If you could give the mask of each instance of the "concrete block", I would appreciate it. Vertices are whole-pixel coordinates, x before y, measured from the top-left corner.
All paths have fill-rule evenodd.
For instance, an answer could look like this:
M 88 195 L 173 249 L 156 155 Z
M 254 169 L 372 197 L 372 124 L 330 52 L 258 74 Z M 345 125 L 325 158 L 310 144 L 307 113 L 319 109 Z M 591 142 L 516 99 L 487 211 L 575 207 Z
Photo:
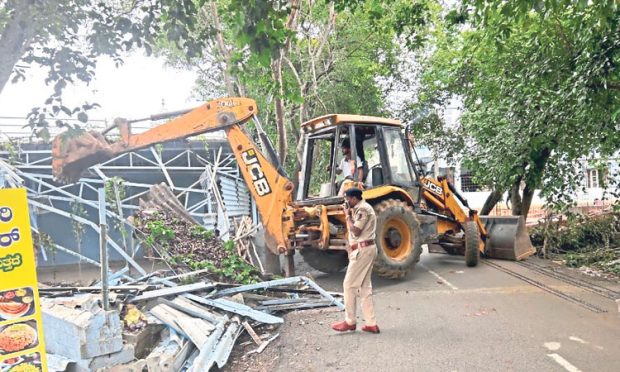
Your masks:
M 121 351 L 116 353 L 106 355 L 97 357 L 92 359 L 89 365 L 90 371 L 94 371 L 107 370 L 112 367 L 128 363 L 133 361 L 135 357 L 134 350 L 135 352 L 134 345 L 125 345 Z
M 142 372 L 147 369 L 147 365 L 146 360 L 139 360 L 132 363 L 116 366 L 107 369 L 107 372 Z
M 42 315 L 46 347 L 47 352 L 60 355 L 73 360 L 83 360 L 118 352 L 123 349 L 122 328 L 119 312 L 114 310 L 106 312 L 101 309 L 95 296 L 87 295 L 73 297 L 69 300 L 65 299 L 42 299 Z
M 131 344 L 135 346 L 135 355 L 137 359 L 142 359 L 148 356 L 151 351 L 160 343 L 161 333 L 165 326 L 161 324 L 154 324 L 150 323 L 143 329 L 137 333 L 124 333 L 123 338 L 127 344 Z

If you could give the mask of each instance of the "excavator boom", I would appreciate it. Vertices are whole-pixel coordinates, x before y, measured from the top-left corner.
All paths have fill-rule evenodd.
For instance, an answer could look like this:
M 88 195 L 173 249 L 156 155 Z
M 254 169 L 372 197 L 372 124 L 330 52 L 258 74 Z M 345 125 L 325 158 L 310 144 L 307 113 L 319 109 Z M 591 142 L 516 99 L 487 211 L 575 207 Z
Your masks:
M 139 134 L 131 134 L 130 121 L 118 118 L 113 125 L 120 130 L 120 140 L 111 143 L 104 137 L 103 133 L 85 132 L 73 137 L 66 134 L 57 136 L 52 143 L 52 164 L 54 177 L 63 183 L 76 182 L 84 170 L 121 154 L 150 146 L 155 144 L 188 137 L 219 130 L 224 130 L 240 168 L 243 177 L 255 201 L 265 229 L 265 238 L 268 247 L 282 253 L 290 246 L 288 242 L 289 224 L 284 215 L 292 201 L 293 184 L 286 177 L 256 117 L 257 109 L 255 101 L 247 98 L 225 98 L 211 101 L 167 122 Z M 239 126 L 253 119 L 255 119 L 259 135 L 269 151 L 271 160 L 264 156 L 256 145 Z M 157 119 L 165 118 L 167 115 L 158 115 Z M 176 112 L 171 115 L 178 115 L 183 112 Z
M 125 119 L 115 119 L 113 126 L 105 129 L 103 133 L 93 132 L 82 132 L 75 136 L 69 131 L 57 136 L 52 143 L 52 171 L 55 178 L 64 183 L 74 182 L 78 180 L 82 172 L 92 166 L 106 161 L 120 154 L 150 146 L 159 143 L 188 137 L 208 132 L 220 130 L 235 124 L 243 124 L 252 118 L 257 112 L 255 100 L 245 98 L 228 98 L 211 101 L 190 111 L 179 117 L 139 134 L 131 134 L 131 123 L 137 121 L 129 121 Z M 120 131 L 121 139 L 114 143 L 109 143 L 103 135 L 116 126 Z M 166 114 L 162 114 L 150 118 L 157 119 L 167 118 Z M 179 111 L 170 114 L 178 115 Z

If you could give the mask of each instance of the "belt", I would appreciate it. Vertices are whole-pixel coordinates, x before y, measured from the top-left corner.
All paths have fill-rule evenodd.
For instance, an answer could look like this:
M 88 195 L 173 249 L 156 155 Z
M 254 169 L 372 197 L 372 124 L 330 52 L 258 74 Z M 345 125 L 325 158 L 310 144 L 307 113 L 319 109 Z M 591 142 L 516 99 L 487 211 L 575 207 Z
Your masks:
M 364 241 L 352 243 L 350 247 L 353 251 L 359 248 L 362 248 L 370 246 L 375 244 L 375 240 L 366 240 Z

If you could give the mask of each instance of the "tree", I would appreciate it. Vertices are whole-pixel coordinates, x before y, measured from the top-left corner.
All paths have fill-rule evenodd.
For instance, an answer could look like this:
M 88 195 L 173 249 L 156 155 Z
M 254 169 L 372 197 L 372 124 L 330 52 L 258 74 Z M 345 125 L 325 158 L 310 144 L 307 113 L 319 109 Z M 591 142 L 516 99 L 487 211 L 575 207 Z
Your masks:
M 215 25 L 214 32 L 210 34 L 200 58 L 190 59 L 189 64 L 200 71 L 198 95 L 205 98 L 231 93 L 248 96 L 257 100 L 268 136 L 278 141 L 279 157 L 286 160 L 286 167 L 290 174 L 296 174 L 301 164 L 300 124 L 309 118 L 329 113 L 340 112 L 382 115 L 384 105 L 382 92 L 377 82 L 377 77 L 389 75 L 394 70 L 395 32 L 360 9 L 339 8 L 336 2 L 303 0 L 298 2 L 267 1 L 251 5 L 261 9 L 242 7 L 238 1 L 211 1 L 201 9 L 200 23 Z M 185 65 L 184 52 L 166 44 L 163 49 L 173 63 Z M 382 26 L 385 32 L 376 32 Z M 291 21 L 295 9 L 295 22 Z
M 53 84 L 54 90 L 42 107 L 34 108 L 29 115 L 30 124 L 38 135 L 48 136 L 47 128 L 53 119 L 58 126 L 68 126 L 60 117 L 76 115 L 82 123 L 88 120 L 87 111 L 97 105 L 85 103 L 74 108 L 64 104 L 61 94 L 67 85 L 80 81 L 87 84 L 92 80 L 98 57 L 109 56 L 118 64 L 122 64 L 122 53 L 137 48 L 144 48 L 148 54 L 157 38 L 164 38 L 189 51 L 200 50 L 201 39 L 192 37 L 200 34 L 194 23 L 196 7 L 192 0 L 147 0 L 117 1 L 105 0 L 96 2 L 85 0 L 6 0 L 0 2 L 0 92 L 10 79 L 15 82 L 25 79 L 24 69 L 32 65 L 39 65 L 47 69 L 46 84 Z
M 544 197 L 551 203 L 556 205 L 568 202 L 580 184 L 575 167 L 578 161 L 595 153 L 604 157 L 620 150 L 619 122 L 620 104 L 620 71 L 617 66 L 620 61 L 620 11 L 615 1 L 585 2 L 551 1 L 522 1 L 511 2 L 489 1 L 465 1 L 463 7 L 448 14 L 445 21 L 434 34 L 435 49 L 425 63 L 424 88 L 419 101 L 412 105 L 410 115 L 430 107 L 439 112 L 449 99 L 460 98 L 463 104 L 463 113 L 458 127 L 449 128 L 441 121 L 426 119 L 416 128 L 422 138 L 439 142 L 446 153 L 460 153 L 468 169 L 474 170 L 479 181 L 494 186 L 497 194 L 509 189 L 514 215 L 527 215 L 535 189 L 540 188 Z

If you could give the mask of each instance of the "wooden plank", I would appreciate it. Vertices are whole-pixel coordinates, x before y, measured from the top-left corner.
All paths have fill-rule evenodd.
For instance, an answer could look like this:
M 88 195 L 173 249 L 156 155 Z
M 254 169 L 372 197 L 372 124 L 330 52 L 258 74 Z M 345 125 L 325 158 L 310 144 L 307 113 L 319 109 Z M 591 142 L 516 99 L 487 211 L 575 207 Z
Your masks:
M 279 337 L 279 334 L 276 334 L 276 335 L 269 339 L 263 342 L 257 349 L 250 351 L 244 355 L 247 355 L 245 356 L 255 353 L 262 353 L 267 346 L 274 340 Z
M 145 292 L 141 295 L 134 298 L 129 302 L 135 302 L 155 298 L 168 296 L 172 295 L 198 291 L 203 290 L 214 287 L 213 284 L 205 282 L 199 282 L 191 284 L 188 285 L 178 286 L 170 288 L 166 288 Z
M 244 321 L 242 324 L 245 329 L 257 345 L 260 346 L 262 342 L 262 341 L 251 326 L 247 321 Z

